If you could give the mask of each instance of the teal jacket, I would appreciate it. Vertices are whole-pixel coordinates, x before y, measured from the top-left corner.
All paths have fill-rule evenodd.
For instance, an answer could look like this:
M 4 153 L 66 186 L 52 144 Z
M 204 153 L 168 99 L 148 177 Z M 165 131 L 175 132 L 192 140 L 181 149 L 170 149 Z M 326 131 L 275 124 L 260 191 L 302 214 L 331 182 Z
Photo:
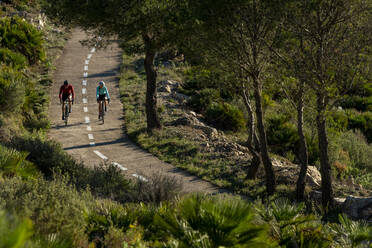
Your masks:
M 105 95 L 106 93 L 107 98 L 110 99 L 110 96 L 107 88 L 105 87 L 107 86 L 103 86 L 101 89 L 99 86 L 96 88 L 96 97 L 98 100 L 100 94 L 101 95 Z

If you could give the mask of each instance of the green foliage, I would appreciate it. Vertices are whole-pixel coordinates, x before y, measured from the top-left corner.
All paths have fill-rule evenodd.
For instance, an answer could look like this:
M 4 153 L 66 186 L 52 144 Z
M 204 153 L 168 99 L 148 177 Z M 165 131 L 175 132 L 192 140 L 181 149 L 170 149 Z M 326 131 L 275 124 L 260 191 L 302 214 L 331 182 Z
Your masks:
M 22 106 L 23 106 L 25 99 L 24 94 L 25 96 L 25 92 L 24 85 L 26 80 L 23 74 L 8 66 L 0 65 L 0 107 L 3 113 L 8 113 L 10 112 L 15 113 L 20 112 Z
M 196 92 L 193 94 L 188 102 L 188 105 L 196 111 L 201 112 L 205 112 L 210 105 L 220 99 L 220 94 L 218 90 L 210 88 L 206 88 Z
M 262 220 L 271 226 L 271 235 L 278 241 L 280 246 L 289 247 L 330 247 L 332 243 L 332 234 L 321 224 L 320 220 L 313 215 L 304 214 L 304 204 L 297 205 L 290 202 L 289 200 L 281 198 L 274 201 L 269 206 L 265 206 L 259 203 L 256 204 L 256 210 Z
M 299 139 L 296 127 L 290 122 L 290 116 L 282 114 L 278 115 L 275 115 L 267 119 L 267 138 L 270 148 L 273 152 L 282 156 L 286 156 L 286 154 L 290 151 L 294 152 L 297 144 L 298 144 Z
M 214 103 L 207 108 L 205 117 L 208 122 L 219 128 L 224 130 L 239 131 L 245 129 L 246 123 L 242 111 L 236 107 L 230 104 L 226 103 Z
M 84 212 L 90 210 L 95 201 L 89 192 L 80 193 L 73 187 L 67 184 L 67 180 L 62 177 L 51 181 L 46 181 L 42 179 L 24 181 L 18 178 L 4 179 L 0 179 L 0 207 L 8 211 L 12 211 L 21 217 L 28 217 L 33 221 L 36 233 L 45 237 L 51 235 L 56 235 L 61 238 L 80 237 L 84 234 L 82 232 L 85 225 Z
M 353 108 L 359 111 L 372 111 L 372 96 L 367 97 L 357 96 L 344 96 L 339 102 L 339 104 L 342 108 L 349 109 Z
M 27 64 L 27 62 L 26 58 L 22 54 L 15 52 L 12 51 L 7 48 L 0 48 L 0 63 L 3 63 L 17 70 L 21 70 L 26 68 Z
M 210 197 L 198 195 L 194 195 L 179 201 L 175 208 L 163 213 L 159 213 L 155 218 L 157 224 L 180 243 L 177 247 L 222 247 L 247 247 L 255 245 L 262 247 L 267 246 L 268 242 L 266 234 L 266 225 L 257 225 L 253 223 L 253 214 L 249 205 L 239 200 L 229 197 Z
M 346 113 L 348 117 L 348 129 L 359 129 L 366 137 L 368 142 L 371 143 L 372 141 L 372 112 L 367 112 L 361 113 L 353 111 L 347 111 Z
M 343 247 L 370 247 L 372 238 L 372 227 L 364 222 L 358 222 L 350 220 L 347 216 L 343 215 L 339 215 L 339 219 L 340 225 L 331 225 L 332 229 L 337 233 L 337 242 Z
M 42 33 L 35 28 L 35 27 L 18 17 L 7 18 L 9 17 L 0 19 L 0 45 L 13 51 L 18 52 L 25 56 L 28 60 L 29 64 L 33 65 L 45 59 L 45 52 L 43 46 L 44 42 Z
M 29 247 L 30 243 L 30 239 L 33 233 L 33 228 L 31 220 L 28 219 L 20 220 L 16 217 L 7 213 L 4 211 L 0 211 L 0 248 L 16 248 Z
M 360 177 L 364 173 L 372 173 L 372 163 L 370 158 L 370 154 L 372 154 L 372 145 L 367 143 L 363 135 L 360 131 L 348 131 L 330 140 L 329 152 L 330 156 L 330 161 L 339 176 L 345 176 L 351 174 L 356 177 Z
M 1 145 L 0 146 L 0 170 L 3 176 L 9 177 L 16 176 L 20 176 L 23 178 L 34 178 L 40 175 L 39 174 L 34 165 L 26 160 L 28 153 L 26 152 L 19 152 L 13 149 L 9 149 Z
M 82 175 L 83 165 L 76 162 L 73 158 L 63 151 L 61 145 L 56 142 L 51 140 L 47 140 L 43 137 L 41 133 L 35 133 L 35 134 L 23 136 L 24 137 L 14 137 L 9 145 L 10 146 L 20 151 L 26 151 L 29 153 L 28 160 L 35 164 L 40 171 L 48 178 L 52 178 L 54 172 L 60 171 L 63 174 L 69 175 L 72 178 L 78 178 L 78 176 Z

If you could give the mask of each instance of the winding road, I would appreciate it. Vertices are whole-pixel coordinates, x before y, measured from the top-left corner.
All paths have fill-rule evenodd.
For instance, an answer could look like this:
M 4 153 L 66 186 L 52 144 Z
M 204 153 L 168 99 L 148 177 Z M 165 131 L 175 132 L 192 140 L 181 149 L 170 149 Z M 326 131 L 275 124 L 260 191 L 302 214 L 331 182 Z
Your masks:
M 49 110 L 49 117 L 52 123 L 49 137 L 61 143 L 64 149 L 76 159 L 82 161 L 87 167 L 94 167 L 104 162 L 113 164 L 130 178 L 136 178 L 146 181 L 151 174 L 158 172 L 179 178 L 183 183 L 183 192 L 200 192 L 213 193 L 224 192 L 213 185 L 169 164 L 163 162 L 149 153 L 138 147 L 130 141 L 124 132 L 123 107 L 120 101 L 119 86 L 120 68 L 122 51 L 114 44 L 103 50 L 89 49 L 81 45 L 79 41 L 86 39 L 86 34 L 76 29 L 66 45 L 63 52 L 56 65 L 57 69 L 54 74 L 54 83 L 51 90 L 51 98 Z M 69 119 L 67 127 L 61 119 L 61 106 L 58 98 L 59 88 L 66 79 L 73 85 L 76 97 Z M 98 108 L 95 97 L 96 88 L 100 80 L 105 81 L 111 96 L 111 103 L 108 108 L 104 125 L 98 120 Z

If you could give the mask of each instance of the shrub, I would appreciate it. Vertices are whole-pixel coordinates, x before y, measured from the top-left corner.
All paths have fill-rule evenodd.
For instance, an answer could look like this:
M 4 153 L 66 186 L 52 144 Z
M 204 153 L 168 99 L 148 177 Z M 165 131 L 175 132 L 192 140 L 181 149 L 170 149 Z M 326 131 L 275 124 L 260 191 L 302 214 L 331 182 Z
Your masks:
M 26 68 L 27 64 L 26 58 L 22 54 L 14 52 L 6 48 L 0 48 L 0 62 L 1 62 L 9 66 L 15 68 L 13 69 L 20 70 Z
M 275 153 L 284 156 L 290 151 L 295 152 L 296 144 L 298 144 L 299 139 L 296 128 L 293 124 L 289 122 L 289 115 L 279 114 L 281 115 L 275 115 L 267 119 L 267 139 L 271 149 Z
M 19 152 L 13 149 L 9 149 L 1 145 L 0 146 L 0 170 L 4 176 L 9 177 L 16 176 L 20 176 L 24 178 L 35 178 L 39 176 L 39 174 L 34 165 L 26 160 L 28 153 L 26 152 Z
M 44 42 L 42 33 L 39 31 L 32 25 L 23 20 L 19 17 L 8 17 L 0 19 L 0 46 L 7 48 L 13 51 L 18 52 L 25 56 L 28 60 L 29 64 L 33 65 L 39 61 L 45 59 L 45 53 L 43 45 Z
M 366 137 L 368 142 L 371 143 L 372 141 L 372 112 L 367 112 L 361 113 L 354 111 L 347 111 L 348 119 L 348 129 L 352 129 L 354 130 L 359 129 Z
M 168 176 L 164 174 L 159 173 L 155 173 L 145 179 L 149 181 L 143 181 L 138 179 L 136 185 L 135 183 L 134 189 L 132 193 L 132 202 L 139 202 L 154 203 L 159 204 L 164 201 L 169 201 L 174 199 L 179 193 L 182 189 L 182 184 L 180 180 L 174 177 Z
M 26 151 L 30 153 L 27 159 L 35 164 L 40 171 L 44 174 L 46 178 L 52 178 L 53 174 L 57 171 L 70 176 L 72 178 L 78 178 L 84 174 L 85 169 L 82 164 L 76 162 L 71 156 L 64 152 L 60 144 L 56 142 L 51 140 L 46 140 L 39 132 L 34 134 L 21 137 L 14 137 L 8 145 L 20 151 Z
M 85 224 L 84 213 L 93 208 L 95 201 L 89 192 L 80 193 L 73 187 L 68 185 L 66 179 L 62 178 L 57 178 L 52 181 L 45 181 L 44 179 L 24 181 L 18 178 L 0 179 L 0 204 L 3 209 L 14 212 L 22 218 L 28 217 L 33 221 L 36 233 L 45 236 L 58 234 L 61 237 L 82 237 Z
M 225 130 L 237 131 L 245 129 L 246 123 L 242 111 L 236 107 L 230 104 L 226 103 L 214 103 L 209 106 L 206 111 L 206 120 L 218 128 Z
M 155 223 L 175 240 L 176 240 L 180 247 L 251 247 L 255 246 L 260 247 L 265 247 L 269 245 L 269 240 L 267 236 L 266 225 L 258 225 L 253 223 L 253 212 L 248 204 L 240 200 L 229 197 L 211 197 L 198 195 L 194 195 L 179 201 L 174 208 L 169 208 L 168 211 L 160 212 L 155 217 Z
M 18 217 L 0 210 L 0 248 L 15 247 L 29 247 L 31 244 L 30 240 L 33 233 L 33 228 L 32 221 L 28 219 L 20 220 Z
M 372 153 L 372 146 L 367 143 L 363 135 L 360 131 L 350 131 L 343 133 L 335 139 L 331 140 L 330 145 L 330 160 L 332 164 L 343 164 L 348 167 L 349 166 L 367 171 L 372 173 L 372 161 L 370 157 Z
M 219 91 L 215 89 L 206 88 L 197 92 L 193 95 L 191 97 L 189 101 L 188 100 L 188 105 L 196 111 L 200 112 L 204 112 L 212 103 L 217 101 L 220 97 Z
M 339 102 L 339 104 L 342 108 L 349 109 L 353 108 L 359 111 L 372 111 L 372 97 L 350 96 L 344 96 Z
M 19 112 L 24 103 L 25 99 L 24 94 L 25 96 L 25 91 L 24 87 L 26 78 L 19 72 L 9 67 L 0 65 L 0 107 L 1 111 L 6 113 L 10 112 L 15 113 Z

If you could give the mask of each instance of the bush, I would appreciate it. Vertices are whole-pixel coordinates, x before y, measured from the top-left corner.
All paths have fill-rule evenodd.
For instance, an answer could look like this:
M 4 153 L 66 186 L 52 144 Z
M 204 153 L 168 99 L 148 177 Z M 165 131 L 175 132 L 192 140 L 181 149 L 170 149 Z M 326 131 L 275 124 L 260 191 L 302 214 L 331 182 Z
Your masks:
M 40 171 L 49 179 L 53 177 L 54 172 L 59 172 L 66 175 L 69 175 L 72 179 L 77 178 L 84 174 L 85 169 L 81 163 L 77 163 L 71 156 L 64 152 L 60 144 L 54 141 L 50 140 L 45 140 L 41 133 L 35 133 L 35 134 L 22 137 L 14 137 L 8 145 L 20 151 L 25 151 L 29 152 L 28 160 L 35 164 Z
M 23 178 L 36 178 L 40 176 L 34 165 L 26 160 L 28 153 L 26 152 L 19 152 L 13 149 L 9 149 L 1 145 L 0 146 L 0 171 L 4 176 L 8 177 L 19 176 Z
M 25 99 L 24 94 L 25 96 L 25 91 L 24 87 L 26 79 L 21 73 L 16 71 L 16 70 L 9 67 L 0 65 L 0 108 L 3 113 L 11 112 L 14 113 L 20 112 L 22 106 L 23 106 Z
M 189 101 L 188 100 L 188 105 L 196 111 L 199 112 L 204 112 L 212 103 L 218 101 L 216 100 L 220 99 L 220 94 L 218 90 L 214 89 L 207 88 L 197 92 L 193 95 L 191 97 Z
M 351 167 L 356 168 L 361 170 L 365 170 L 372 173 L 372 161 L 370 157 L 372 153 L 372 146 L 367 143 L 363 135 L 360 131 L 349 131 L 342 134 L 336 139 L 330 141 L 330 160 L 332 164 L 343 164 L 347 167 Z
M 267 139 L 270 146 L 271 151 L 282 156 L 286 156 L 287 153 L 291 151 L 294 153 L 298 143 L 299 138 L 296 127 L 292 123 L 288 122 L 290 117 L 287 115 L 282 114 L 276 115 L 271 117 L 267 119 L 267 125 L 266 123 L 267 131 Z
M 241 110 L 234 106 L 227 103 L 214 103 L 209 106 L 206 111 L 206 120 L 210 123 L 219 128 L 223 130 L 238 131 L 243 130 L 246 126 L 246 122 L 243 114 Z
M 366 137 L 368 142 L 371 143 L 372 141 L 372 112 L 367 112 L 361 113 L 354 111 L 347 111 L 346 113 L 348 116 L 348 129 L 352 129 L 354 130 L 359 129 Z
M 68 185 L 66 179 L 62 178 L 57 178 L 52 181 L 46 181 L 42 179 L 25 181 L 16 178 L 10 179 L 0 179 L 0 207 L 8 211 L 13 212 L 23 218 L 29 218 L 33 221 L 36 233 L 45 236 L 54 235 L 64 237 L 80 237 L 84 236 L 83 232 L 85 225 L 85 220 L 84 216 L 86 212 L 93 208 L 95 201 L 89 192 L 80 193 L 73 187 Z
M 10 17 L 0 19 L 0 46 L 7 48 L 13 51 L 18 52 L 25 56 L 28 60 L 29 64 L 33 65 L 34 64 L 45 59 L 45 53 L 43 45 L 44 42 L 42 33 L 39 31 L 32 25 L 23 20 L 19 17 Z
M 372 97 L 350 96 L 344 96 L 339 102 L 339 106 L 346 109 L 351 109 L 351 108 L 355 109 L 359 111 L 372 111 Z
M 157 216 L 155 216 L 155 222 L 160 228 L 171 236 L 179 246 L 174 247 L 251 247 L 255 246 L 260 247 L 268 247 L 270 242 L 267 236 L 267 232 L 266 225 L 258 225 L 253 222 L 253 212 L 248 204 L 240 200 L 229 197 L 210 197 L 198 195 L 194 195 L 177 202 L 175 207 L 162 212 L 159 211 Z
M 6 48 L 1 48 L 0 51 L 0 62 L 1 62 L 17 70 L 25 69 L 27 65 L 27 62 L 25 56 L 22 55 L 22 54 L 14 52 Z

